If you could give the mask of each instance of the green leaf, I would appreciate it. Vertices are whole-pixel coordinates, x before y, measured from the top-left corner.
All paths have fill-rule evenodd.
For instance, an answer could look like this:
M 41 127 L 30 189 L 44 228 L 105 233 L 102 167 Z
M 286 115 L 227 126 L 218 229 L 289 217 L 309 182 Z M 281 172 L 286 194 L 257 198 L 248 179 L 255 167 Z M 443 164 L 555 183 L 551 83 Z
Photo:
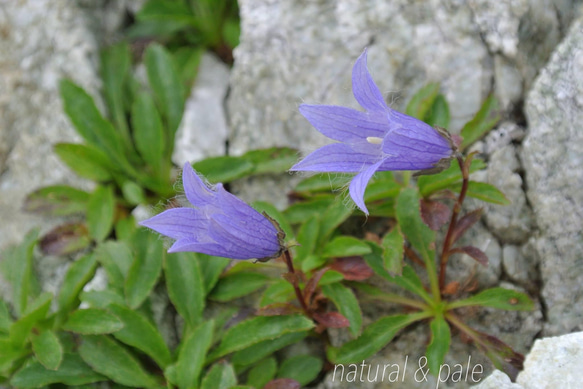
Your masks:
M 391 231 L 384 236 L 381 244 L 383 249 L 383 260 L 384 268 L 392 275 L 401 275 L 403 268 L 404 242 L 404 238 L 398 224 Z
M 295 203 L 288 207 L 284 212 L 284 214 L 289 222 L 292 224 L 305 223 L 310 218 L 324 213 L 330 204 L 334 203 L 335 197 L 332 195 L 328 195 L 324 197 L 317 197 L 308 201 Z
M 39 362 L 46 368 L 50 370 L 58 370 L 63 358 L 63 348 L 54 332 L 50 330 L 45 330 L 38 335 L 32 337 L 32 348 L 35 355 Z
M 318 284 L 320 286 L 321 286 L 338 283 L 344 279 L 344 275 L 341 273 L 337 271 L 331 270 L 327 270 L 322 276 Z
M 305 331 L 311 329 L 314 325 L 312 321 L 303 316 L 297 315 L 291 315 L 289 316 L 282 316 L 256 317 L 242 322 L 232 327 L 225 333 L 219 346 L 212 353 L 209 359 L 213 360 L 225 355 L 251 346 L 263 341 L 275 339 L 286 334 Z
M 301 262 L 301 267 L 302 271 L 307 272 L 321 267 L 325 265 L 328 261 L 328 259 L 319 255 L 309 254 Z
M 103 81 L 103 92 L 110 116 L 116 128 L 122 137 L 128 150 L 132 150 L 132 144 L 125 113 L 124 104 L 124 89 L 127 81 L 130 75 L 131 63 L 131 55 L 129 45 L 125 42 L 121 42 L 111 46 L 101 52 L 101 77 Z
M 121 330 L 124 326 L 123 322 L 116 316 L 104 310 L 92 308 L 76 310 L 70 314 L 67 321 L 62 328 L 67 331 L 83 334 L 95 335 L 96 334 L 106 334 L 115 332 Z
M 184 46 L 179 48 L 172 54 L 175 65 L 183 85 L 191 85 L 196 78 L 201 58 L 205 50 L 201 47 L 196 47 Z M 190 93 L 190 90 L 185 90 L 186 94 Z
M 275 280 L 269 285 L 263 293 L 260 302 L 260 307 L 276 303 L 288 302 L 295 297 L 294 290 L 292 286 L 288 281 L 284 280 Z
M 199 266 L 199 261 L 190 253 L 181 252 L 166 255 L 164 272 L 165 270 L 166 286 L 169 297 L 179 314 L 189 325 L 194 326 L 198 325 L 202 318 L 202 314 L 205 304 L 205 300 L 204 279 Z
M 237 379 L 234 371 L 232 365 L 228 363 L 223 361 L 213 365 L 207 374 L 204 378 L 201 385 L 201 389 L 228 389 L 237 384 Z
M 145 196 L 144 191 L 141 186 L 132 181 L 128 180 L 123 182 L 121 188 L 124 199 L 128 201 L 132 205 L 138 205 L 145 202 Z
M 209 297 L 214 300 L 224 302 L 250 294 L 266 285 L 268 277 L 262 274 L 251 272 L 238 272 L 221 278 L 211 293 Z
M 419 319 L 414 318 L 409 315 L 394 315 L 392 316 L 385 316 L 366 327 L 360 337 L 346 343 L 338 348 L 330 347 L 328 351 L 328 356 L 331 361 L 336 364 L 341 364 L 358 363 L 370 357 L 379 351 L 394 338 L 398 331 Z
M 54 151 L 65 164 L 78 175 L 85 178 L 96 181 L 107 181 L 111 179 L 112 175 L 108 169 L 110 164 L 107 155 L 99 149 L 88 145 L 68 143 L 59 143 L 54 146 Z
M 338 196 L 333 203 L 325 210 L 320 219 L 320 228 L 318 240 L 318 247 L 323 246 L 337 227 L 345 221 L 352 214 L 353 210 L 345 205 L 343 201 Z
M 323 366 L 323 361 L 319 358 L 309 355 L 298 355 L 284 360 L 277 374 L 277 378 L 290 378 L 296 380 L 303 386 L 313 381 L 319 374 Z
M 81 301 L 88 304 L 90 307 L 95 308 L 103 309 L 107 308 L 110 304 L 125 304 L 125 300 L 121 293 L 121 292 L 110 289 L 106 289 L 101 291 L 97 291 L 93 290 L 81 293 L 80 298 Z
M 254 209 L 261 213 L 265 212 L 266 214 L 277 222 L 282 230 L 286 235 L 286 239 L 291 239 L 294 235 L 293 230 L 287 219 L 282 212 L 279 211 L 276 207 L 271 204 L 267 202 L 261 201 L 256 201 L 252 203 Z
M 183 340 L 175 368 L 176 380 L 179 388 L 189 388 L 198 387 L 201 373 L 204 365 L 207 352 L 211 345 L 213 337 L 213 321 L 206 321 L 198 327 L 188 336 Z
M 463 139 L 460 149 L 464 149 L 482 137 L 496 125 L 501 118 L 499 111 L 498 102 L 496 98 L 491 94 L 484 102 L 475 116 L 475 117 L 465 124 L 460 133 Z
M 5 332 L 6 334 L 9 330 L 10 326 L 12 323 L 12 319 L 7 306 L 5 302 L 0 299 L 0 332 Z
M 360 333 L 362 324 L 362 314 L 359 303 L 354 294 L 350 289 L 337 282 L 329 285 L 322 285 L 322 290 L 325 296 L 329 298 L 335 305 L 341 314 L 349 320 L 350 324 L 350 333 L 355 336 Z
M 439 94 L 435 99 L 429 111 L 426 115 L 424 121 L 430 125 L 445 128 L 447 129 L 449 127 L 450 119 L 450 115 L 448 103 L 443 95 Z
M 407 106 L 405 113 L 410 116 L 412 116 L 420 120 L 424 119 L 432 107 L 434 102 L 438 95 L 440 86 L 438 83 L 430 83 L 419 90 L 412 98 Z
M 26 234 L 21 244 L 8 252 L 4 265 L 6 278 L 11 282 L 12 288 L 12 299 L 15 312 L 18 318 L 27 310 L 28 301 L 31 296 L 31 292 L 33 279 L 33 251 L 38 239 L 38 229 L 34 229 Z
M 58 298 L 59 309 L 63 314 L 67 314 L 72 309 L 78 305 L 78 297 L 86 283 L 90 281 L 95 273 L 97 262 L 95 257 L 92 253 L 84 256 L 71 264 L 68 269 L 63 281 Z
M 315 214 L 307 220 L 300 228 L 297 235 L 297 240 L 299 244 L 295 249 L 296 253 L 295 260 L 296 262 L 301 263 L 311 254 L 315 251 L 317 242 L 318 235 L 320 228 L 320 222 L 318 214 Z
M 87 223 L 90 236 L 95 240 L 99 242 L 104 240 L 109 234 L 113 226 L 115 211 L 115 201 L 112 187 L 108 186 L 98 186 L 89 199 L 87 206 Z
M 169 158 L 171 156 L 174 145 L 174 138 L 182 117 L 185 102 L 184 99 L 183 87 L 171 57 L 167 50 L 158 44 L 150 44 L 145 52 L 144 59 L 148 76 L 149 83 L 155 95 L 159 107 L 162 114 L 166 120 L 167 136 L 165 141 L 166 149 L 165 155 Z
M 254 165 L 250 162 L 240 157 L 226 156 L 222 156 L 216 157 L 207 158 L 192 165 L 197 172 L 202 175 L 211 183 L 228 182 L 247 176 L 253 171 Z
M 285 147 L 273 147 L 271 148 L 253 150 L 248 152 L 241 156 L 241 158 L 250 162 L 254 165 L 253 174 L 261 174 L 270 173 L 275 174 L 287 172 L 295 162 L 297 162 L 298 156 L 297 158 L 298 151 L 294 149 Z
M 321 255 L 328 258 L 333 257 L 342 257 L 357 256 L 367 254 L 371 252 L 371 249 L 368 244 L 356 238 L 349 236 L 337 236 L 323 247 Z
M 270 357 L 263 360 L 253 367 L 249 372 L 247 376 L 247 385 L 257 388 L 263 388 L 265 384 L 274 378 L 277 370 L 277 362 L 274 357 Z
M 39 248 L 44 255 L 55 256 L 63 256 L 78 252 L 86 248 L 91 245 L 92 241 L 86 226 L 84 223 L 66 223 L 68 224 L 59 225 L 52 229 L 44 235 L 40 241 Z
M 162 170 L 164 162 L 164 152 L 166 148 L 163 125 L 162 120 L 153 100 L 148 94 L 143 93 L 138 95 L 132 106 L 131 121 L 132 119 L 133 136 L 137 150 L 148 165 L 152 167 L 155 173 L 160 174 Z
M 241 31 L 240 22 L 237 20 L 228 19 L 224 21 L 222 31 L 223 40 L 225 41 L 230 48 L 235 48 L 239 43 L 239 39 Z
M 304 193 L 327 192 L 337 190 L 345 186 L 349 181 L 349 177 L 333 177 L 328 173 L 321 173 L 305 179 L 298 183 L 294 190 L 297 192 Z
M 165 21 L 182 27 L 193 23 L 193 17 L 191 11 L 185 2 L 181 1 L 155 0 L 148 0 L 143 6 L 140 11 L 136 14 L 136 18 L 140 21 L 148 21 L 150 20 Z
M 136 219 L 131 215 L 119 219 L 115 225 L 115 229 L 116 239 L 122 241 L 130 241 L 131 237 L 135 232 L 137 228 Z
M 114 304 L 109 306 L 109 310 L 123 323 L 123 328 L 113 334 L 116 339 L 126 344 L 134 347 L 142 351 L 152 358 L 160 367 L 165 368 L 173 361 L 169 350 L 162 336 L 155 326 L 141 314 L 121 305 Z
M 4 378 L 7 376 L 19 366 L 22 364 L 22 359 L 30 354 L 30 350 L 22 345 L 16 345 L 10 342 L 11 340 L 1 336 L 0 341 L 0 377 Z
M 124 287 L 124 292 L 128 306 L 133 309 L 139 307 L 148 296 L 155 285 L 160 275 L 162 267 L 164 254 L 164 248 L 161 240 L 157 238 L 154 234 L 148 234 L 149 238 L 145 247 L 136 253 L 134 260 L 128 272 Z
M 203 280 L 204 288 L 205 293 L 208 294 L 214 287 L 218 281 L 220 276 L 228 265 L 230 264 L 231 260 L 227 258 L 221 257 L 212 256 L 200 253 L 196 253 L 194 259 L 198 261 L 202 276 Z
M 64 185 L 57 185 L 55 186 L 48 186 L 37 190 L 29 194 L 24 201 L 23 210 L 28 212 L 44 214 L 48 216 L 67 216 L 73 214 L 84 213 L 86 210 L 86 205 L 90 196 L 87 192 Z
M 235 353 L 231 359 L 232 363 L 239 368 L 248 366 L 260 360 L 278 350 L 291 344 L 298 342 L 307 336 L 307 331 L 301 331 L 299 332 L 294 332 L 283 335 L 275 339 L 262 341 Z
M 496 308 L 496 309 L 509 310 L 529 311 L 534 308 L 534 304 L 530 298 L 523 293 L 516 291 L 499 287 L 487 289 L 469 298 L 452 302 L 448 305 L 448 309 L 452 309 L 467 306 L 480 306 Z
M 431 338 L 431 342 L 428 346 L 426 352 L 428 367 L 433 375 L 437 376 L 440 372 L 440 366 L 443 364 L 445 356 L 449 349 L 451 341 L 451 335 L 449 325 L 443 316 L 437 316 L 431 321 L 430 326 L 432 336 Z
M 106 380 L 106 378 L 89 367 L 77 354 L 65 353 L 62 361 L 59 367 L 56 371 L 47 369 L 38 362 L 34 361 L 26 365 L 13 376 L 10 382 L 12 386 L 20 388 L 37 388 L 59 383 L 69 386 L 83 385 Z
M 22 347 L 25 343 L 31 331 L 36 325 L 37 323 L 46 318 L 48 312 L 52 301 L 52 293 L 43 293 L 34 301 L 28 307 L 20 319 L 12 324 L 9 330 L 9 334 L 10 341 L 13 345 Z
M 462 178 L 461 172 L 458 163 L 453 160 L 449 168 L 437 174 L 418 177 L 418 186 L 421 194 L 425 199 L 432 194 L 442 190 L 454 187 L 456 183 L 461 182 Z M 487 166 L 482 160 L 475 158 L 471 161 L 470 172 L 472 172 L 483 169 Z
M 501 191 L 494 186 L 490 184 L 481 182 L 471 181 L 468 183 L 467 196 L 475 198 L 490 203 L 502 205 L 510 205 L 511 203 Z M 458 193 L 461 189 L 461 184 L 460 184 L 453 187 L 452 189 Z
M 120 288 L 123 284 L 130 267 L 133 262 L 133 255 L 127 243 L 119 241 L 108 241 L 98 245 L 95 251 L 95 256 L 97 260 L 104 268 L 107 274 L 110 285 Z
M 78 351 L 85 362 L 97 372 L 106 376 L 115 382 L 123 385 L 132 387 L 153 388 L 158 386 L 154 378 L 148 375 L 140 365 L 136 358 L 132 355 L 123 347 L 107 336 L 103 335 L 83 335 L 81 344 Z

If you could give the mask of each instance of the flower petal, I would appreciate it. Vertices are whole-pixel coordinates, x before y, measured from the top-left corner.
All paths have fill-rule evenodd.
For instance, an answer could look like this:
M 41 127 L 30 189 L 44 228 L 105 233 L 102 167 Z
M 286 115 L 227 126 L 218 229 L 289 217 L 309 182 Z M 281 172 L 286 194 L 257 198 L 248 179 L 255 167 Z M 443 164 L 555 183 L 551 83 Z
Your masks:
M 354 96 L 360 105 L 368 111 L 382 111 L 388 109 L 382 94 L 374 82 L 367 68 L 367 52 L 366 49 L 357 60 L 353 68 L 352 75 L 352 87 Z
M 343 142 L 348 142 L 361 140 L 367 137 L 382 137 L 386 134 L 388 127 L 387 116 L 371 113 L 358 111 L 353 109 L 339 106 L 319 105 L 314 105 L 302 104 L 299 108 L 300 113 L 319 131 L 326 136 L 332 139 Z
M 289 171 L 308 171 L 331 172 L 359 172 L 365 167 L 378 161 L 380 157 L 380 153 L 372 154 L 357 152 L 349 145 L 341 143 L 336 143 L 324 146 L 314 151 L 292 167 Z
M 221 215 L 213 215 L 209 232 L 210 237 L 223 248 L 228 257 L 236 259 L 245 259 L 269 257 L 279 252 L 280 247 L 276 236 L 273 241 L 253 234 L 253 230 L 244 232 L 239 228 L 225 228 L 224 223 L 229 220 L 221 219 Z
M 196 252 L 210 255 L 215 256 L 225 257 L 235 259 L 250 259 L 246 257 L 240 258 L 240 253 L 236 253 L 232 253 L 226 250 L 222 245 L 212 242 L 201 243 L 197 242 L 187 239 L 177 240 L 168 250 L 168 253 L 183 252 Z M 235 257 L 231 255 L 234 254 Z
M 198 210 L 190 208 L 173 208 L 165 211 L 149 219 L 142 221 L 139 224 L 174 239 L 192 238 L 197 235 L 204 232 L 208 228 L 209 220 Z
M 184 165 L 182 177 L 183 185 L 187 199 L 193 205 L 197 207 L 203 207 L 213 203 L 215 198 L 215 193 L 207 187 L 207 186 L 197 174 L 188 161 Z
M 355 203 L 364 213 L 368 215 L 368 211 L 365 205 L 364 200 L 364 195 L 366 187 L 368 182 L 385 160 L 381 160 L 368 167 L 353 178 L 349 186 L 349 192 L 351 197 Z

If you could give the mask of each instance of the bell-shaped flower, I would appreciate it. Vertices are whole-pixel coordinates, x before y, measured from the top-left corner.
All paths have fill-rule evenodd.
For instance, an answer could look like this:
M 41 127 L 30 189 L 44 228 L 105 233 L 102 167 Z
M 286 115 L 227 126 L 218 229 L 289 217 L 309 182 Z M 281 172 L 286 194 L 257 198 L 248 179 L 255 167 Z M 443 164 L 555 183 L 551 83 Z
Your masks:
M 355 63 L 352 73 L 352 84 L 354 96 L 365 112 L 340 106 L 302 104 L 299 108 L 300 113 L 319 131 L 326 136 L 339 142 L 321 147 L 310 154 L 290 169 L 292 171 L 305 171 L 351 173 L 358 173 L 352 180 L 349 186 L 349 193 L 355 203 L 364 213 L 369 214 L 364 202 L 364 193 L 368 182 L 376 171 L 403 170 L 430 170 L 444 166 L 453 155 L 454 146 L 444 130 L 434 128 L 419 120 L 389 108 L 367 69 L 367 54 L 365 50 Z
M 225 190 L 220 183 L 212 188 L 206 185 L 194 170 L 190 164 L 186 163 L 183 169 L 182 179 L 186 197 L 193 207 L 171 208 L 139 224 L 152 229 L 161 234 L 176 240 L 167 252 L 189 251 L 236 259 L 254 259 L 265 260 L 278 257 L 284 250 L 283 240 L 284 235 L 270 218 L 260 213 L 235 196 Z

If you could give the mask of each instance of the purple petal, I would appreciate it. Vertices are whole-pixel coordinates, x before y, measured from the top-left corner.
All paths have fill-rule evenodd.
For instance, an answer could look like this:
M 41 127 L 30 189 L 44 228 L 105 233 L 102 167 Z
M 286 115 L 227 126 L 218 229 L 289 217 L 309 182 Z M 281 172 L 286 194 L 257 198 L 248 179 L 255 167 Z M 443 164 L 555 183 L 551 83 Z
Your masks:
M 221 245 L 213 242 L 209 243 L 201 243 L 195 242 L 191 240 L 177 240 L 168 250 L 169 253 L 180 252 L 196 252 L 214 256 L 225 257 L 235 259 L 249 259 L 255 257 L 246 257 L 239 252 L 231 252 L 227 250 Z
M 364 200 L 364 195 L 366 187 L 368 182 L 383 162 L 383 160 L 381 160 L 376 163 L 368 167 L 353 178 L 349 186 L 349 192 L 351 197 L 355 203 L 364 213 L 368 215 L 368 211 L 365 205 Z
M 199 176 L 195 172 L 191 165 L 188 162 L 184 165 L 182 177 L 183 185 L 187 199 L 193 205 L 197 207 L 202 207 L 213 203 L 215 197 L 215 193 L 209 189 Z
M 261 237 L 252 235 L 251 231 L 243 234 L 239 228 L 225 228 L 223 224 L 225 220 L 218 221 L 221 217 L 218 215 L 214 215 L 209 232 L 210 237 L 223 248 L 228 255 L 221 255 L 237 259 L 245 259 L 269 257 L 277 253 L 280 248 L 276 236 L 271 240 Z
M 384 137 L 388 128 L 388 123 L 386 115 L 376 115 L 372 113 L 362 112 L 349 108 L 336 106 L 320 105 L 312 105 L 302 104 L 299 108 L 300 113 L 319 131 L 326 136 L 332 139 L 343 142 L 348 142 L 361 140 L 367 137 Z
M 332 172 L 359 172 L 365 167 L 375 163 L 380 159 L 380 152 L 376 154 L 369 154 L 355 151 L 350 145 L 339 143 L 329 144 L 318 149 L 307 156 L 301 161 L 293 166 L 289 171 L 309 171 Z
M 165 211 L 149 219 L 143 221 L 138 224 L 149 228 L 161 234 L 169 237 L 175 239 L 191 238 L 205 231 L 208 227 L 209 221 L 200 211 L 190 208 L 174 208 Z
M 234 195 L 226 191 L 220 183 L 217 188 L 218 201 L 221 203 L 224 214 L 234 220 L 239 220 L 248 223 L 253 223 L 253 228 L 258 231 L 264 233 L 268 236 L 277 236 L 277 230 L 275 227 L 266 217 Z
M 374 82 L 367 68 L 367 51 L 365 50 L 357 60 L 353 68 L 352 75 L 352 87 L 354 96 L 361 106 L 368 111 L 382 111 L 388 109 L 382 94 Z

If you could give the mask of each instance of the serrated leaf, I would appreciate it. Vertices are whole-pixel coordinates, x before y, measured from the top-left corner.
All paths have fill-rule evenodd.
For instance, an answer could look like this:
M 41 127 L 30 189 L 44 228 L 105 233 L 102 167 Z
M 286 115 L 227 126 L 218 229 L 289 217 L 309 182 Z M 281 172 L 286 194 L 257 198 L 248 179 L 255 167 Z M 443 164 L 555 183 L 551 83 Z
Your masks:
M 448 222 L 451 214 L 450 208 L 445 204 L 439 201 L 433 200 L 420 199 L 420 206 L 421 216 L 424 223 L 430 228 L 435 231 L 438 231 L 444 224 Z
M 486 202 L 495 204 L 504 205 L 510 205 L 511 203 L 501 191 L 494 186 L 490 184 L 481 182 L 471 181 L 468 183 L 468 187 L 466 195 Z M 461 184 L 460 185 L 456 185 L 451 189 L 457 192 L 461 191 Z
M 426 350 L 427 364 L 429 369 L 433 375 L 437 376 L 440 372 L 440 366 L 443 364 L 445 356 L 449 350 L 451 339 L 451 335 L 449 326 L 446 320 L 441 316 L 437 316 L 431 321 L 430 326 L 432 336 L 431 341 Z
M 189 325 L 194 326 L 198 325 L 202 318 L 202 314 L 205 304 L 205 294 L 203 278 L 198 262 L 191 253 L 180 253 L 167 254 L 165 261 L 165 268 L 166 286 L 170 299 L 178 312 L 185 320 Z
M 204 176 L 209 182 L 214 183 L 222 182 L 223 183 L 232 181 L 249 175 L 254 170 L 254 165 L 250 162 L 240 157 L 226 156 L 216 157 L 208 158 L 193 164 L 193 168 L 200 174 Z
M 95 191 L 91 194 L 87 204 L 87 225 L 90 237 L 99 242 L 104 240 L 109 234 L 113 226 L 115 211 L 115 201 L 112 187 L 108 186 L 98 186 Z
M 209 298 L 213 300 L 224 302 L 245 296 L 263 287 L 267 284 L 268 277 L 260 273 L 248 272 L 238 272 L 221 278 L 212 291 Z
M 349 320 L 350 324 L 350 333 L 355 336 L 360 333 L 362 324 L 362 314 L 359 303 L 354 294 L 350 289 L 338 283 L 334 283 L 323 286 L 321 281 L 322 291 L 326 297 L 328 297 L 335 305 L 341 314 Z
M 161 112 L 166 121 L 166 127 L 165 154 L 168 158 L 171 156 L 174 145 L 174 138 L 182 117 L 184 106 L 184 94 L 182 85 L 171 56 L 165 48 L 158 44 L 150 44 L 145 52 L 144 58 L 150 86 L 153 90 Z
M 58 300 L 59 310 L 65 314 L 67 313 L 78 304 L 78 297 L 86 283 L 90 281 L 95 273 L 97 262 L 94 254 L 92 253 L 82 257 L 70 265 L 65 276 L 59 293 Z
M 60 225 L 52 229 L 43 236 L 39 242 L 39 246 L 44 255 L 49 255 L 62 256 L 71 254 L 84 249 L 92 243 L 89 233 L 85 224 L 81 223 L 70 223 L 68 224 Z
M 123 323 L 123 328 L 112 334 L 116 339 L 126 344 L 134 347 L 142 351 L 153 359 L 160 367 L 164 368 L 170 364 L 172 360 L 170 352 L 162 336 L 156 327 L 141 314 L 126 307 L 114 303 L 107 308 Z
M 332 257 L 347 257 L 367 254 L 371 252 L 370 247 L 364 242 L 356 238 L 349 236 L 337 236 L 330 241 L 322 248 L 321 256 L 329 258 Z
M 87 202 L 90 196 L 87 192 L 69 186 L 61 185 L 49 186 L 37 190 L 29 194 L 24 201 L 23 210 L 28 212 L 44 214 L 48 216 L 67 216 L 72 214 L 85 213 Z
M 383 251 L 383 256 L 382 254 L 384 268 L 392 275 L 401 275 L 403 267 L 404 245 L 404 238 L 398 225 L 396 225 L 391 231 L 384 236 L 381 243 Z
M 479 306 L 490 307 L 498 309 L 509 310 L 529 311 L 534 308 L 534 304 L 528 296 L 520 292 L 503 288 L 497 287 L 495 288 L 487 289 L 469 298 L 463 300 L 455 301 L 449 304 L 448 308 L 452 309 L 467 306 Z
M 70 314 L 67 321 L 62 328 L 67 331 L 83 334 L 93 335 L 98 334 L 106 334 L 115 332 L 121 330 L 124 326 L 123 322 L 116 316 L 104 310 L 92 308 L 76 310 Z
M 133 136 L 136 148 L 146 163 L 153 168 L 154 172 L 160 174 L 164 163 L 164 152 L 166 148 L 163 125 L 162 120 L 153 100 L 149 95 L 142 93 L 137 97 L 132 106 L 131 116 L 133 131 Z
M 164 248 L 161 240 L 152 234 L 148 234 L 149 236 L 145 247 L 138 251 L 134 257 L 134 260 L 128 272 L 124 285 L 124 292 L 127 304 L 130 308 L 135 309 L 141 305 L 151 292 L 155 285 L 160 275 L 162 268 L 164 253 Z
M 483 266 L 487 267 L 489 262 L 488 258 L 484 252 L 477 248 L 473 246 L 464 246 L 462 247 L 457 247 L 450 250 L 450 253 L 460 253 L 465 254 L 469 256 L 475 260 Z
M 158 386 L 154 378 L 148 375 L 133 355 L 116 342 L 107 336 L 103 335 L 83 335 L 81 344 L 78 351 L 83 360 L 97 372 L 106 376 L 115 382 L 126 386 L 146 388 L 156 388 Z
M 46 368 L 50 370 L 58 370 L 63 358 L 63 348 L 54 332 L 50 330 L 45 330 L 38 335 L 32 337 L 32 348 L 35 355 L 39 362 Z
M 314 380 L 320 372 L 323 366 L 323 361 L 319 358 L 309 355 L 298 355 L 284 360 L 279 369 L 277 375 L 278 378 L 292 378 L 302 385 L 306 385 Z
M 367 279 L 374 275 L 374 272 L 367 264 L 362 257 L 358 256 L 354 256 L 352 257 L 342 258 L 338 258 L 330 265 L 330 269 L 341 273 L 344 279 L 352 281 L 362 281 Z M 367 244 L 369 254 L 372 250 Z
M 432 126 L 437 126 L 448 129 L 450 121 L 450 116 L 449 107 L 447 102 L 445 98 L 442 94 L 438 94 L 435 99 L 430 109 L 426 114 L 424 120 L 427 123 Z
M 204 378 L 201 385 L 201 389 L 228 389 L 232 387 L 237 383 L 237 379 L 232 365 L 228 363 L 223 361 L 213 365 Z
M 452 244 L 456 242 L 459 238 L 463 236 L 467 230 L 477 222 L 479 221 L 481 217 L 483 212 L 483 208 L 480 208 L 469 212 L 459 219 L 457 223 L 455 228 L 452 233 L 452 239 L 451 237 Z
M 39 321 L 45 319 L 50 307 L 53 297 L 51 293 L 43 293 L 34 301 L 29 305 L 22 316 L 9 327 L 9 338 L 11 343 L 16 346 L 22 347 L 32 330 Z
M 12 386 L 20 388 L 37 388 L 59 383 L 69 386 L 83 385 L 106 380 L 106 377 L 92 370 L 77 354 L 65 353 L 62 361 L 59 367 L 56 371 L 47 369 L 38 362 L 34 361 L 26 365 L 13 376 L 10 382 Z
M 248 366 L 256 362 L 278 350 L 291 344 L 298 342 L 307 336 L 307 331 L 301 331 L 299 332 L 294 332 L 283 335 L 275 339 L 271 339 L 262 341 L 235 353 L 231 359 L 232 363 L 239 368 Z
M 220 344 L 212 353 L 209 359 L 213 360 L 230 353 L 241 350 L 266 340 L 272 340 L 278 338 L 283 335 L 296 332 L 302 332 L 311 329 L 314 325 L 312 321 L 303 316 L 297 315 L 289 316 L 263 316 L 257 317 L 244 321 L 229 329 L 224 335 Z
M 285 147 L 271 147 L 273 148 L 259 149 L 250 151 L 241 156 L 241 158 L 252 163 L 254 167 L 253 170 L 253 174 L 261 174 L 270 173 L 274 174 L 281 173 L 288 171 L 297 160 L 298 151 L 294 149 Z
M 268 382 L 274 378 L 277 370 L 277 362 L 274 357 L 270 357 L 263 360 L 253 367 L 249 372 L 247 376 L 247 384 L 256 388 L 263 388 Z
M 206 321 L 192 331 L 192 333 L 184 339 L 181 345 L 180 352 L 175 366 L 176 382 L 179 388 L 186 388 L 198 387 L 201 374 L 207 352 L 211 345 L 213 337 L 213 321 Z
M 451 163 L 449 168 L 437 174 L 431 175 L 425 175 L 418 178 L 418 186 L 422 197 L 426 198 L 432 194 L 445 189 L 452 189 L 457 184 L 462 181 L 462 175 L 458 163 L 454 159 Z M 486 168 L 485 161 L 475 158 L 471 160 L 470 173 Z
M 423 120 L 432 107 L 434 102 L 438 95 L 440 86 L 438 83 L 430 83 L 425 86 L 418 91 L 411 99 L 406 109 L 405 113 L 410 116 L 412 116 L 420 120 Z
M 64 143 L 59 143 L 54 146 L 54 151 L 65 164 L 74 172 L 81 177 L 96 181 L 109 181 L 112 177 L 109 168 L 110 164 L 107 155 L 102 151 L 92 146 L 80 144 Z
M 415 321 L 414 318 L 408 315 L 394 315 L 392 316 L 385 316 L 366 327 L 363 332 L 358 338 L 348 342 L 338 348 L 331 347 L 328 351 L 328 356 L 330 361 L 336 364 L 342 364 L 359 363 L 373 355 L 379 351 L 394 338 L 398 331 Z
M 460 149 L 464 149 L 486 134 L 489 131 L 498 123 L 501 118 L 499 111 L 498 102 L 496 98 L 491 94 L 484 102 L 475 116 L 475 117 L 465 124 L 460 133 L 463 139 Z
M 259 306 L 262 307 L 276 303 L 282 303 L 287 302 L 294 298 L 294 290 L 291 284 L 284 280 L 275 280 L 267 287 L 263 293 L 260 301 Z

